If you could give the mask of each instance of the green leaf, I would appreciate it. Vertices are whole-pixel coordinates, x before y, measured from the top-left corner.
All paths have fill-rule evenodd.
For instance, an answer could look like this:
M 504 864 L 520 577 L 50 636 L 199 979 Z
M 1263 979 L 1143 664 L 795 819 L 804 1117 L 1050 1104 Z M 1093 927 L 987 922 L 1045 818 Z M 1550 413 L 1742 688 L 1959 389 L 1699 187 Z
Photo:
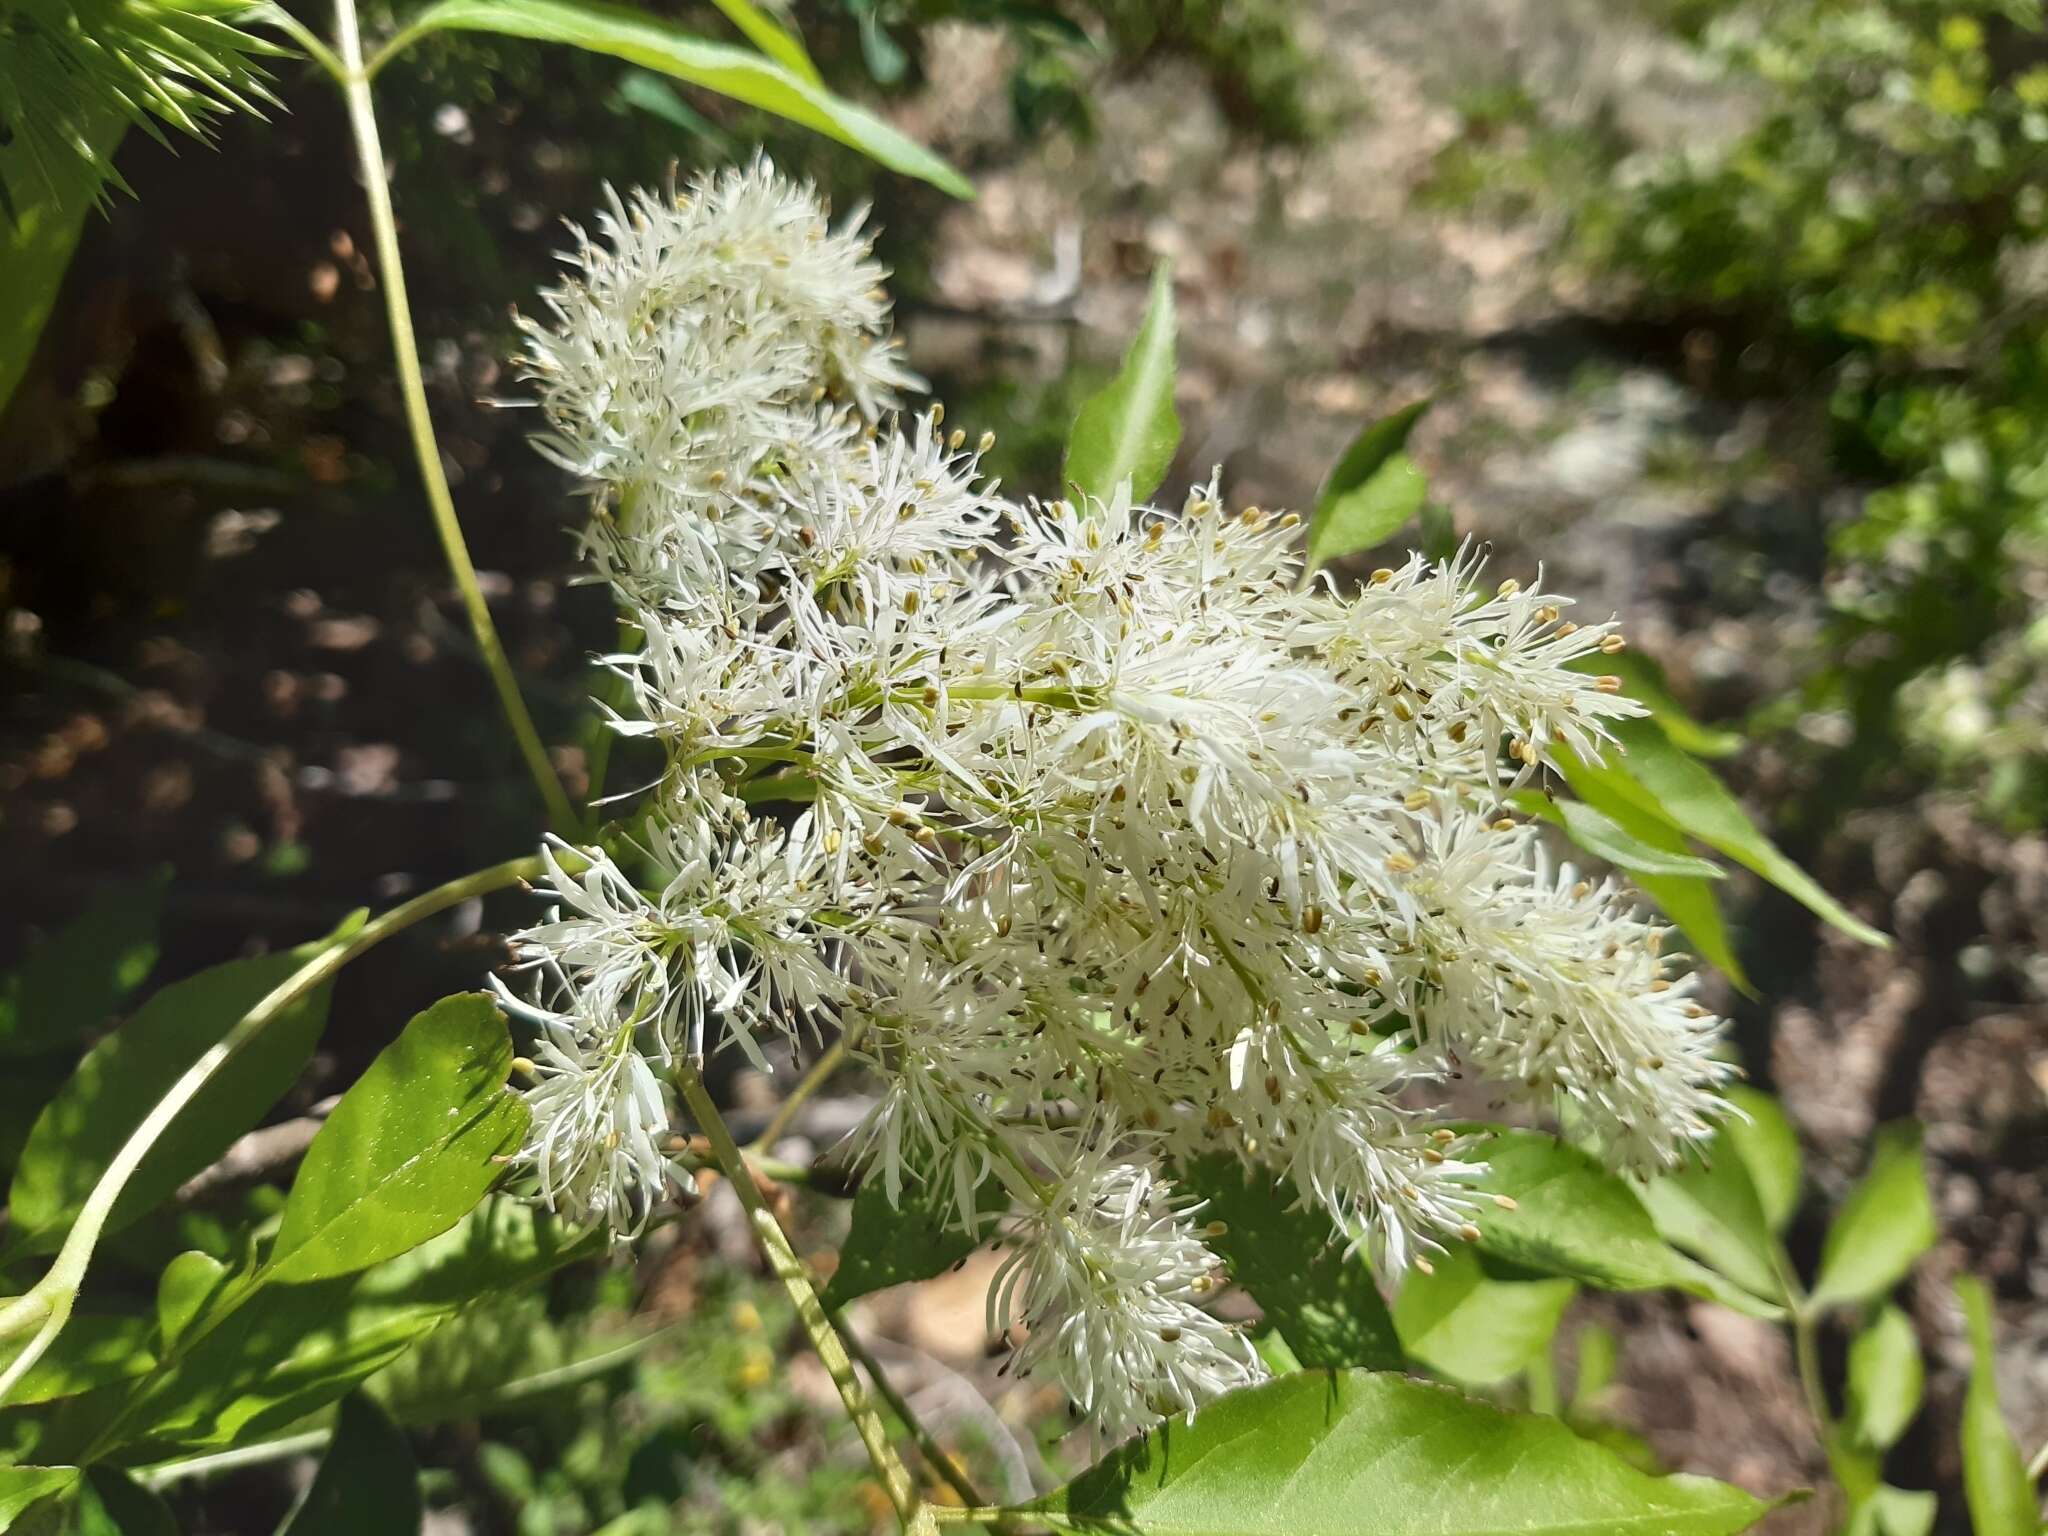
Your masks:
M 11 1192 L 12 1211 L 25 1232 L 17 1241 L 23 1249 L 54 1246 L 121 1145 L 161 1096 L 267 993 L 324 950 L 361 926 L 358 913 L 331 936 L 288 953 L 229 963 L 160 990 L 124 1027 L 94 1048 L 44 1108 L 24 1150 Z M 291 1086 L 312 1054 L 326 1018 L 329 992 L 322 986 L 283 1010 L 214 1073 L 165 1129 L 115 1205 L 108 1231 L 120 1230 L 158 1204 L 186 1179 L 213 1162 Z
M 37 188 L 35 197 L 17 197 L 11 214 L 0 206 L 0 290 L 8 299 L 0 309 L 0 413 L 4 410 L 23 377 L 57 297 L 95 197 L 94 179 L 83 166 L 66 175 L 67 195 L 59 196 L 32 167 L 30 147 L 25 139 L 0 148 L 0 204 L 5 202 L 8 189 Z M 80 140 L 89 163 L 109 163 L 128 125 L 118 110 L 90 110 L 82 96 L 79 102 Z
M 1812 1299 L 1820 1307 L 1869 1301 L 1885 1295 L 1910 1269 L 1916 1259 L 1934 1245 L 1937 1234 L 1922 1152 L 1922 1130 L 1917 1122 L 1901 1121 L 1882 1128 L 1876 1137 L 1869 1169 L 1846 1199 L 1826 1237 Z
M 1688 714 L 1671 693 L 1662 669 L 1654 660 L 1631 649 L 1615 654 L 1603 653 L 1582 657 L 1567 666 L 1583 675 L 1613 675 L 1622 678 L 1626 695 L 1644 705 L 1652 719 L 1676 747 L 1695 756 L 1716 759 L 1733 755 L 1744 744 L 1740 731 L 1704 725 Z
M 306 1497 L 279 1529 L 279 1536 L 360 1536 L 371 1531 L 383 1536 L 407 1536 L 420 1530 L 423 1514 L 416 1466 L 409 1443 L 378 1407 L 358 1392 L 342 1400 L 334 1435 Z
M 1724 1129 L 1702 1159 L 1691 1159 L 1677 1171 L 1647 1181 L 1639 1192 L 1660 1234 L 1763 1299 L 1782 1300 L 1784 1287 L 1776 1259 L 1776 1241 L 1741 1157 L 1726 1142 Z
M 1879 1483 L 1864 1497 L 1856 1501 L 1845 1522 L 1845 1536 L 1929 1536 L 1936 1518 L 1938 1501 L 1933 1492 L 1905 1490 Z
M 1472 1386 L 1488 1386 L 1518 1374 L 1548 1349 L 1564 1312 L 1579 1289 L 1572 1279 L 1500 1280 L 1488 1276 L 1477 1254 L 1464 1244 L 1431 1258 L 1432 1273 L 1414 1269 L 1405 1277 L 1392 1313 L 1406 1352 L 1447 1378 Z
M 247 1276 L 181 1337 L 175 1361 L 104 1408 L 128 1425 L 123 1441 L 137 1441 L 159 1455 L 215 1448 L 280 1430 L 340 1397 L 393 1362 L 455 1315 L 495 1294 L 520 1290 L 564 1264 L 603 1252 L 605 1233 L 568 1230 L 524 1201 L 499 1196 L 435 1239 L 358 1274 L 301 1285 L 256 1283 Z M 104 1421 L 87 1421 L 74 1431 L 80 1442 L 93 1443 L 104 1431 Z
M 79 1469 L 71 1466 L 0 1466 L 0 1533 L 8 1530 L 19 1517 L 41 1501 L 69 1490 L 79 1479 Z
M 1741 1158 L 1771 1233 L 1782 1234 L 1799 1206 L 1804 1166 L 1797 1133 L 1778 1101 L 1761 1091 L 1737 1083 L 1722 1090 L 1734 1112 L 1722 1125 L 1718 1138 Z
M 1307 541 L 1307 565 L 1310 570 L 1380 544 L 1420 511 L 1428 491 L 1423 475 L 1402 450 L 1417 422 L 1433 402 L 1426 397 L 1366 426 L 1347 447 L 1319 488 Z
M 1669 854 L 1688 853 L 1685 834 L 1651 808 L 1644 809 L 1641 789 L 1611 760 L 1589 764 L 1560 746 L 1554 755 L 1570 787 L 1579 800 L 1603 813 L 1634 840 Z M 1698 958 L 1720 970 L 1738 987 L 1748 992 L 1748 983 L 1728 936 L 1713 882 L 1700 878 L 1637 872 L 1634 882 L 1684 934 Z
M 1573 842 L 1585 851 L 1631 873 L 1721 881 L 1726 873 L 1719 865 L 1698 856 L 1653 845 L 1630 834 L 1617 820 L 1591 805 L 1577 800 L 1558 801 L 1534 789 L 1514 792 L 1508 797 L 1518 808 L 1564 829 Z
M 1897 1443 L 1918 1411 L 1924 1385 L 1924 1369 L 1917 1338 L 1910 1320 L 1897 1306 L 1887 1305 L 1860 1331 L 1849 1347 L 1845 1427 L 1862 1444 L 1880 1452 Z
M 180 1536 L 180 1528 L 172 1511 L 162 1497 L 114 1467 L 102 1465 L 89 1468 L 78 1489 L 76 1536 Z
M 1163 261 L 1154 272 L 1150 300 L 1143 322 L 1114 379 L 1080 406 L 1067 446 L 1063 479 L 1077 494 L 1107 503 L 1127 479 L 1134 504 L 1156 492 L 1171 466 L 1182 428 L 1173 403 L 1176 372 L 1176 321 L 1171 266 Z
M 360 914 L 329 936 L 293 951 L 228 962 L 158 990 L 122 1027 L 95 1045 L 37 1119 L 13 1177 L 9 1200 L 18 1252 L 54 1248 L 123 1144 L 169 1089 L 269 992 L 360 925 Z M 283 1011 L 217 1070 L 160 1136 L 116 1203 L 106 1231 L 118 1231 L 155 1207 L 187 1179 L 217 1159 L 236 1138 L 254 1126 L 300 1076 L 324 1028 L 331 993 L 322 985 Z
M 852 1203 L 850 1232 L 841 1248 L 838 1266 L 819 1298 L 828 1309 L 837 1309 L 860 1297 L 905 1282 L 934 1277 L 967 1257 L 983 1239 L 960 1230 L 952 1218 L 958 1203 L 952 1191 L 922 1185 L 903 1191 L 899 1204 L 892 1205 L 882 1180 L 873 1177 L 863 1180 Z M 1000 1212 L 1008 1203 L 1001 1182 L 991 1175 L 975 1191 L 977 1209 L 985 1216 Z
M 1618 721 L 1613 728 L 1624 752 L 1616 771 L 1639 787 L 1645 806 L 1685 832 L 1740 863 L 1803 904 L 1827 922 L 1865 944 L 1888 949 L 1890 938 L 1844 909 L 1764 835 L 1711 770 L 1673 744 L 1653 720 Z
M 204 1251 L 192 1250 L 177 1255 L 166 1266 L 159 1278 L 157 1296 L 158 1340 L 166 1353 L 175 1349 L 190 1326 L 231 1277 L 228 1266 Z
M 1729 1536 L 1750 1526 L 1772 1506 L 1739 1489 L 1700 1477 L 1647 1477 L 1550 1417 L 1508 1413 L 1444 1387 L 1388 1374 L 1316 1371 L 1290 1375 L 1230 1395 L 1204 1409 L 1191 1425 L 1173 1420 L 1122 1447 L 1070 1484 L 1023 1508 L 1030 1517 L 1063 1532 L 1116 1531 L 1131 1536 L 1542 1536 Z
M 749 0 L 712 0 L 718 9 L 764 54 L 813 86 L 823 87 L 823 80 L 798 36 Z
M 51 1347 L 9 1392 L 8 1407 L 55 1401 L 146 1373 L 157 1363 L 150 1346 L 152 1330 L 149 1318 L 131 1315 L 74 1314 Z M 23 1337 L 0 1341 L 0 1369 L 10 1362 L 27 1342 Z
M 1720 1302 L 1752 1316 L 1776 1317 L 1779 1311 L 1670 1247 L 1659 1235 L 1646 1208 L 1628 1184 L 1578 1149 L 1530 1131 L 1501 1131 L 1481 1150 L 1489 1169 L 1480 1187 L 1511 1198 L 1516 1208 L 1486 1212 L 1479 1221 L 1481 1252 L 1525 1269 L 1572 1278 L 1602 1289 L 1625 1291 L 1673 1288 Z
M 1207 1202 L 1205 1216 L 1225 1226 L 1208 1240 L 1305 1368 L 1365 1367 L 1399 1369 L 1404 1359 L 1399 1336 L 1367 1262 L 1346 1252 L 1347 1243 L 1321 1208 L 1297 1203 L 1293 1191 L 1278 1184 L 1267 1171 L 1246 1168 L 1237 1158 L 1214 1154 L 1184 1164 L 1178 1183 Z
M 1965 1489 L 1974 1536 L 2036 1536 L 2042 1522 L 2033 1486 L 2020 1452 L 2004 1420 L 1997 1395 L 1992 1304 L 1989 1293 L 1975 1277 L 1963 1276 L 1956 1281 L 1956 1291 L 1963 1308 L 1972 1351 L 1972 1370 L 1964 1402 L 1961 1430 Z
M 0 1057 L 30 1055 L 75 1044 L 103 1023 L 152 970 L 158 954 L 157 936 L 169 873 L 167 869 L 146 880 L 119 885 L 107 891 L 82 914 L 42 944 L 30 950 L 16 973 L 0 989 Z M 0 290 L 12 294 L 0 265 Z M 0 239 L 6 232 L 4 215 L 0 215 Z
M 444 999 L 414 1018 L 347 1092 L 312 1142 L 291 1188 L 266 1269 L 273 1282 L 302 1282 L 340 1275 L 379 1263 L 447 1230 L 477 1205 L 503 1171 L 496 1159 L 515 1148 L 530 1116 L 524 1101 L 505 1087 L 513 1053 L 503 1017 L 486 994 L 461 994 Z
M 392 42 L 396 51 L 422 35 L 447 30 L 486 32 L 566 44 L 627 61 L 782 117 L 856 149 L 890 169 L 930 183 L 958 198 L 972 198 L 973 187 L 946 163 L 880 119 L 760 53 L 699 38 L 645 12 L 591 0 L 441 0 L 415 17 Z

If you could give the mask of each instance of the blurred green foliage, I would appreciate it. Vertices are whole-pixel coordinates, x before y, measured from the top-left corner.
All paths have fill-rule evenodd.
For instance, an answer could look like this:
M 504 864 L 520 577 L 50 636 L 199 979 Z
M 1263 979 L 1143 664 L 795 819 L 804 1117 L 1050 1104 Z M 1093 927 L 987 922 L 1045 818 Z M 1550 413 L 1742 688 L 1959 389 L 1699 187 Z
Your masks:
M 2039 0 L 1775 0 L 1775 4 L 1665 8 L 1759 106 L 1753 124 L 1729 144 L 1669 159 L 1640 176 L 1614 176 L 1580 201 L 1576 237 L 1587 261 L 1636 282 L 1645 306 L 1728 335 L 1735 351 L 1759 348 L 1827 394 L 1832 466 L 1843 479 L 1868 488 L 1857 515 L 1828 530 L 1828 627 L 1809 685 L 1765 723 L 1823 710 L 1848 717 L 1854 740 L 1827 793 L 1836 808 L 1856 804 L 1900 758 L 1978 794 L 1991 815 L 2011 825 L 2039 826 L 2048 814 L 2048 689 L 2042 680 L 2048 633 L 2038 616 L 2048 577 L 2048 46 Z

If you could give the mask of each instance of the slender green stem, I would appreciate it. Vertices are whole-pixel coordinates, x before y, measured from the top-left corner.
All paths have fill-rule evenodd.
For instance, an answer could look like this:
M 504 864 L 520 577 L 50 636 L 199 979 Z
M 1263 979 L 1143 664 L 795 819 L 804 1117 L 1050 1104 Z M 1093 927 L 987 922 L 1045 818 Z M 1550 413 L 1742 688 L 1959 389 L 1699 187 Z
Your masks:
M 293 39 L 309 57 L 346 90 L 349 74 L 338 57 L 311 29 L 279 5 L 272 4 L 261 6 L 254 19 L 274 25 Z
M 705 1135 L 724 1174 L 745 1209 L 757 1244 L 794 1304 L 810 1342 L 837 1389 L 904 1530 L 919 1534 L 931 1530 L 931 1512 L 921 1501 L 906 1467 L 888 1442 L 883 1423 L 853 1370 L 844 1341 L 826 1314 L 807 1271 L 758 1190 L 745 1159 L 704 1084 L 698 1063 L 687 1060 L 679 1064 L 674 1077 L 686 1105 Z
M 847 1060 L 851 1042 L 849 1035 L 843 1034 L 817 1060 L 783 1100 L 767 1124 L 746 1150 L 751 1159 L 768 1150 L 785 1134 L 801 1107 Z
M 840 1311 L 832 1316 L 848 1351 L 866 1372 L 874 1386 L 909 1432 L 924 1462 L 960 1496 L 967 1507 L 982 1507 L 987 1502 L 968 1479 L 890 1380 L 875 1356 Z
M 542 860 L 532 856 L 500 864 L 439 886 L 367 923 L 349 939 L 322 952 L 265 995 L 176 1080 L 122 1145 L 89 1194 L 48 1271 L 31 1290 L 0 1309 L 0 1339 L 35 1328 L 36 1335 L 0 1376 L 0 1403 L 62 1332 L 98 1241 L 120 1194 L 150 1149 L 208 1081 L 273 1020 L 355 959 L 393 934 L 460 902 L 543 874 Z
M 522 697 L 491 616 L 455 510 L 428 407 L 399 248 L 395 216 L 367 73 L 364 67 L 355 0 L 336 0 L 336 38 L 344 91 L 367 200 L 403 402 L 423 487 L 450 572 L 460 593 L 475 640 L 523 759 L 546 805 L 549 819 L 559 836 L 574 837 L 582 823 L 561 784 Z
M 2028 1463 L 2027 1474 L 2030 1482 L 2039 1482 L 2048 1472 L 2048 1444 L 2044 1444 Z

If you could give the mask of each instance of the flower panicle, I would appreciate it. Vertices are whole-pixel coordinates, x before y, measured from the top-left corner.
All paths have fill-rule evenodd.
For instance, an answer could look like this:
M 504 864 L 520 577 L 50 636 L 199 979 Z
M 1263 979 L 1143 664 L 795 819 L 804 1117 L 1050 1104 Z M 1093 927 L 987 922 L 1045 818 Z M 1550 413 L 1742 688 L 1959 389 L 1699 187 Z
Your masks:
M 1105 500 L 1007 500 L 982 472 L 993 439 L 902 404 L 918 383 L 902 365 L 868 236 L 759 161 L 668 195 L 613 198 L 528 334 L 526 361 L 548 422 L 538 445 L 592 491 L 586 552 L 636 641 L 601 662 L 628 684 L 612 726 L 649 743 L 665 764 L 630 832 L 547 864 L 552 911 L 514 937 L 515 959 L 541 979 L 532 1127 L 521 1158 L 551 1204 L 631 1231 L 672 1182 L 660 1077 L 675 1057 L 734 1045 L 765 1070 L 807 1031 L 839 1030 L 880 1086 L 853 1150 L 890 1199 L 928 1198 L 953 1227 L 1006 1242 L 990 1323 L 1023 1331 L 1015 1364 L 1040 1369 L 1113 1434 L 1195 1408 L 1261 1372 L 1255 1353 L 1209 1306 L 1224 1271 L 1173 1172 L 1219 1148 L 1261 1168 L 1390 1276 L 1481 1230 L 1485 1141 L 1444 1120 L 1441 1083 L 1463 1072 L 1547 1110 L 1561 1101 L 1615 1167 L 1642 1174 L 1675 1165 L 1723 1114 L 1720 1026 L 1629 887 L 1556 865 L 1504 797 L 1567 753 L 1598 759 L 1637 706 L 1594 659 L 1620 650 L 1620 634 L 1534 583 L 1488 582 L 1480 549 L 1375 572 L 1354 592 L 1321 573 L 1304 586 L 1298 518 L 1229 504 L 1213 479 L 1171 511 L 1135 503 L 1127 484 Z

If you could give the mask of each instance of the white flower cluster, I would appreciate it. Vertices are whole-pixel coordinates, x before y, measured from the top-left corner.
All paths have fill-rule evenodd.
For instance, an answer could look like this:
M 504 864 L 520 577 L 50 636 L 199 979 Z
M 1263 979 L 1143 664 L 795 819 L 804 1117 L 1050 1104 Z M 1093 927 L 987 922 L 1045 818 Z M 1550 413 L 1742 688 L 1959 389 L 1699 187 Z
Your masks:
M 893 1199 L 923 1190 L 975 1233 L 1000 1223 L 1007 1249 L 995 1321 L 1025 1329 L 1022 1351 L 1112 1434 L 1197 1404 L 1260 1373 L 1245 1340 L 1203 1307 L 1222 1274 L 1195 1209 L 1170 1182 L 1178 1159 L 1224 1147 L 1269 1170 L 1392 1273 L 1474 1227 L 1476 1146 L 1431 1118 L 1426 1088 L 1461 1065 L 1544 1107 L 1564 1101 L 1620 1167 L 1667 1166 L 1717 1113 L 1717 1021 L 1693 1001 L 1627 890 L 1552 868 L 1502 797 L 1563 747 L 1597 756 L 1612 719 L 1637 712 L 1616 682 L 1567 665 L 1621 645 L 1609 625 L 1569 623 L 1562 597 L 1481 582 L 1477 558 L 1377 571 L 1359 594 L 1302 579 L 1298 519 L 1227 508 L 1213 483 L 1173 514 L 1129 502 L 1005 501 L 937 406 L 904 421 L 881 272 L 856 224 L 830 228 L 814 197 L 758 163 L 669 196 L 615 204 L 531 336 L 528 360 L 551 428 L 542 445 L 594 490 L 590 550 L 639 642 L 606 662 L 632 685 L 618 729 L 658 741 L 668 764 L 634 839 L 552 871 L 560 913 L 518 937 L 518 954 L 553 981 L 528 1160 L 549 1201 L 630 1229 L 672 1176 L 653 1068 L 683 1053 L 831 1024 L 885 1085 L 857 1147 Z

